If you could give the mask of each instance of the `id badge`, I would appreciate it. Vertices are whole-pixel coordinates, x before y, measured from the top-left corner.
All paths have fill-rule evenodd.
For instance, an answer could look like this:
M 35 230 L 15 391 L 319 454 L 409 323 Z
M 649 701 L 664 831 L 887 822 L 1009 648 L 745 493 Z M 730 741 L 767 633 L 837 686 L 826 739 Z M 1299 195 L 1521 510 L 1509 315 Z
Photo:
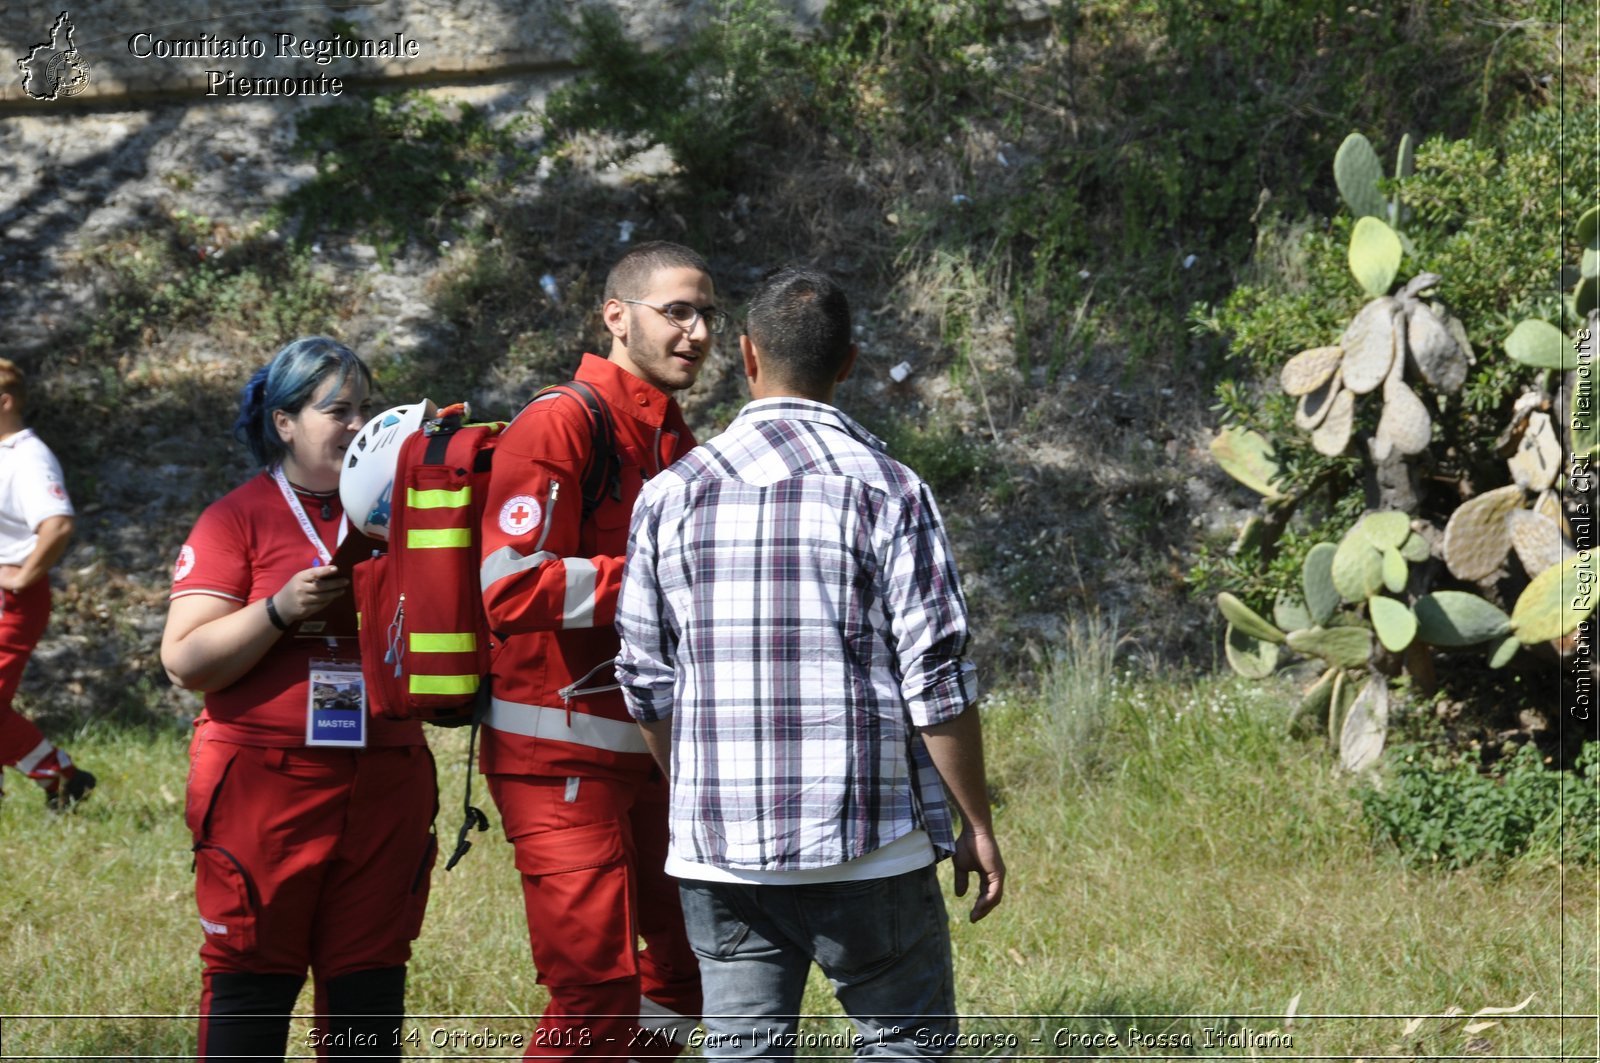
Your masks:
M 366 725 L 367 717 L 365 683 L 358 663 L 327 660 L 312 660 L 310 668 L 310 689 L 306 730 L 306 745 L 363 748 L 366 744 Z

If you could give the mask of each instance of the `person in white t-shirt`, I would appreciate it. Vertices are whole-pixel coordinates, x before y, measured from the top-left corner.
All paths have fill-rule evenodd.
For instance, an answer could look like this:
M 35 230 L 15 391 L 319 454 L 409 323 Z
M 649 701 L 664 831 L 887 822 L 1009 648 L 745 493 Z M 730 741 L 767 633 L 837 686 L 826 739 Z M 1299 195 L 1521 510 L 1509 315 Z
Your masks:
M 26 390 L 24 374 L 10 360 L 0 359 L 0 764 L 12 766 L 32 778 L 45 790 L 47 807 L 60 811 L 83 799 L 96 784 L 95 776 L 75 765 L 65 751 L 50 743 L 36 725 L 11 708 L 26 665 L 46 626 L 51 609 L 50 569 L 62 558 L 74 529 L 74 511 L 64 485 L 59 463 L 46 444 L 24 425 Z

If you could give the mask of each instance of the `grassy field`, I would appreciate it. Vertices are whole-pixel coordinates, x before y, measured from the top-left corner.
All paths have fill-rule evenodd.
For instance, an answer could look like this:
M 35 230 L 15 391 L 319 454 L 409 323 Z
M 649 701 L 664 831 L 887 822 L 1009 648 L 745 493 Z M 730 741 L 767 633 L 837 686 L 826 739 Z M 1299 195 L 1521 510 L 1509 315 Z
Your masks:
M 992 777 L 1010 872 L 1007 903 L 977 927 L 964 922 L 965 902 L 951 900 L 959 995 L 974 1055 L 1031 1057 L 1193 1055 L 1250 1058 L 1596 1058 L 1596 889 L 1595 872 L 1539 860 L 1449 873 L 1410 869 L 1370 841 L 1348 787 L 1320 747 L 1283 739 L 1281 690 L 1214 678 L 1136 677 L 1115 671 L 1103 632 L 1080 628 L 1038 693 L 995 692 L 986 703 Z M 0 1054 L 6 1058 L 177 1057 L 192 1053 L 199 945 L 182 811 L 186 733 L 178 727 L 158 733 L 86 731 L 65 744 L 100 775 L 101 791 L 74 815 L 48 817 L 30 783 L 12 774 L 0 810 L 0 857 L 8 883 L 0 903 Z M 495 823 L 455 872 L 436 872 L 431 910 L 411 968 L 411 1056 L 515 1058 L 508 1042 L 540 1008 L 510 853 Z M 447 851 L 458 823 L 465 735 L 433 731 L 446 801 L 438 823 Z M 814 980 L 808 1002 L 818 1057 L 846 1030 L 823 984 Z M 475 1047 L 486 1033 L 503 1038 L 502 1047 Z M 1516 1014 L 1472 1014 L 1527 1003 Z

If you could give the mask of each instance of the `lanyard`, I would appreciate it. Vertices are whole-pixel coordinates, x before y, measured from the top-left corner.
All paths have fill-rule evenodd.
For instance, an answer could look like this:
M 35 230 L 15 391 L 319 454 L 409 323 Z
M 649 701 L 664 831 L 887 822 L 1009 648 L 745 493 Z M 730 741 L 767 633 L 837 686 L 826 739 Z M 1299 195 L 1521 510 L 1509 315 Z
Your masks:
M 273 477 L 288 506 L 296 518 L 304 535 L 313 546 L 322 564 L 330 564 L 333 557 L 320 538 L 282 470 L 281 465 L 275 465 L 272 470 Z M 338 541 L 343 542 L 348 526 L 348 518 L 342 515 L 338 531 Z

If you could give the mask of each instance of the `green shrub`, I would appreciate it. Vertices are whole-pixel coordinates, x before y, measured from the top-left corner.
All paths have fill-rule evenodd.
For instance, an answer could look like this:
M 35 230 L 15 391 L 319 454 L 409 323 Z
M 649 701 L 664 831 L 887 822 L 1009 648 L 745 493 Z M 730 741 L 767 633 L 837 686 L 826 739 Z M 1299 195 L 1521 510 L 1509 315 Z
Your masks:
M 516 145 L 517 121 L 496 127 L 484 111 L 462 102 L 450 114 L 428 94 L 415 90 L 393 95 L 355 98 L 311 109 L 296 121 L 296 151 L 314 160 L 318 175 L 290 193 L 277 209 L 281 216 L 299 219 L 301 242 L 324 229 L 354 232 L 372 241 L 385 261 L 413 235 L 438 234 L 442 226 L 505 187 L 536 160 L 535 154 Z
M 104 301 L 86 323 L 84 345 L 91 354 L 100 356 L 179 326 L 250 336 L 251 343 L 267 349 L 309 332 L 328 331 L 342 300 L 329 277 L 318 270 L 309 251 L 286 244 L 259 224 L 238 229 L 180 209 L 167 216 L 165 223 L 91 249 L 85 256 L 86 264 L 98 275 Z
M 905 419 L 896 419 L 885 422 L 875 422 L 867 427 L 885 441 L 890 455 L 910 467 L 942 498 L 971 483 L 984 481 L 996 473 L 992 451 L 966 435 L 955 425 L 943 421 L 915 422 Z
M 1406 862 L 1456 868 L 1480 861 L 1502 861 L 1527 853 L 1550 856 L 1574 864 L 1594 865 L 1597 858 L 1596 822 L 1600 822 L 1600 743 L 1586 744 L 1572 771 L 1558 772 L 1547 769 L 1536 746 L 1529 743 L 1485 772 L 1469 758 L 1431 755 L 1416 746 L 1397 749 L 1389 753 L 1387 778 L 1359 789 L 1363 816 L 1378 836 L 1392 842 Z
M 793 86 L 802 53 L 780 10 L 769 0 L 726 0 L 710 24 L 677 47 L 650 51 L 626 38 L 619 16 L 608 8 L 582 8 L 575 29 L 578 41 L 576 62 L 587 73 L 551 95 L 546 107 L 545 126 L 554 138 L 567 138 L 579 132 L 600 132 L 615 139 L 609 155 L 618 161 L 657 144 L 665 146 L 693 190 L 725 191 L 768 150 Z

